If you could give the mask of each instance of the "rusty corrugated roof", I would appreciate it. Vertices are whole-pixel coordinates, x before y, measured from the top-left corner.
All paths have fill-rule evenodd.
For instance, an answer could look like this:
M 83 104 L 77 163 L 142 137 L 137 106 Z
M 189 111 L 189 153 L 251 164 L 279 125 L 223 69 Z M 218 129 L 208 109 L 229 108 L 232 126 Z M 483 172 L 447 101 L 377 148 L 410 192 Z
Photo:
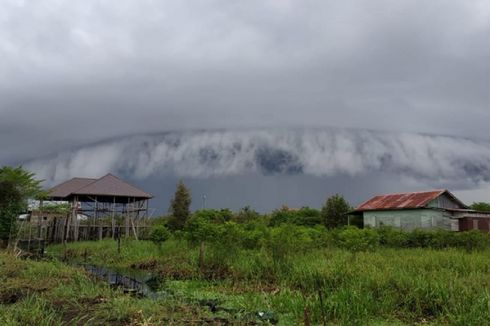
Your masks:
M 77 190 L 88 185 L 96 180 L 92 178 L 73 178 L 64 182 L 52 188 L 48 191 L 50 196 L 50 197 L 63 198 L 68 196 Z
M 71 195 L 104 196 L 129 197 L 144 198 L 152 198 L 152 195 L 138 188 L 133 186 L 117 177 L 111 174 L 108 174 L 98 179 L 84 178 L 74 178 L 54 187 L 49 190 L 49 196 L 53 198 L 65 198 Z
M 417 192 L 401 193 L 381 195 L 376 196 L 365 202 L 358 207 L 357 207 L 356 211 L 380 210 L 395 209 L 412 209 L 425 207 L 433 200 L 445 193 L 447 193 L 454 199 L 459 202 L 449 191 L 445 190 L 432 190 L 434 191 Z

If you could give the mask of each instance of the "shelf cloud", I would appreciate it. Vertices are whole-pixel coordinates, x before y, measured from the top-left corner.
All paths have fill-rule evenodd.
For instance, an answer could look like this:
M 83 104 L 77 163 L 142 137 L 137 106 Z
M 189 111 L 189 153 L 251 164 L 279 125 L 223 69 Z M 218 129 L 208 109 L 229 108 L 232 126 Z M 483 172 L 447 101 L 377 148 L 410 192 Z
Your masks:
M 428 182 L 459 184 L 468 186 L 490 181 L 490 143 L 452 137 L 404 133 L 393 133 L 346 129 L 314 129 L 310 130 L 262 130 L 177 132 L 131 136 L 101 142 L 62 152 L 49 157 L 28 162 L 26 166 L 50 183 L 58 182 L 76 176 L 99 176 L 109 171 L 142 179 L 154 176 L 173 175 L 183 177 L 202 178 L 232 176 L 254 173 L 265 175 L 308 175 L 324 177 L 340 175 L 357 176 L 381 172 Z

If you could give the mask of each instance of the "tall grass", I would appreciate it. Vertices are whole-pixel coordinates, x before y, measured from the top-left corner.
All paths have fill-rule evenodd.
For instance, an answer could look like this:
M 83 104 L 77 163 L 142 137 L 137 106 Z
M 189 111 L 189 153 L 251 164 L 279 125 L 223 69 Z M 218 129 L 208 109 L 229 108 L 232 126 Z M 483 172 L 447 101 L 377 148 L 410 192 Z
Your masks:
M 322 234 L 301 230 L 288 230 L 284 228 L 274 230 L 253 249 L 239 245 L 231 248 L 218 242 L 208 244 L 206 254 L 206 270 L 200 270 L 198 266 L 198 252 L 194 246 L 183 239 L 174 238 L 160 245 L 144 241 L 125 241 L 119 255 L 114 241 L 75 243 L 68 246 L 71 255 L 80 259 L 88 252 L 87 259 L 93 263 L 125 268 L 145 268 L 166 278 L 165 286 L 179 291 L 183 297 L 214 297 L 222 300 L 223 304 L 245 311 L 271 310 L 280 315 L 280 320 L 294 324 L 302 322 L 305 309 L 309 312 L 314 323 L 328 322 L 341 325 L 390 324 L 406 324 L 425 323 L 447 325 L 490 325 L 490 249 L 468 251 L 463 245 L 452 248 L 437 246 L 426 248 L 393 248 L 393 244 L 387 246 L 379 243 L 383 237 L 376 234 L 376 244 L 361 247 L 345 243 L 358 241 L 351 240 L 333 246 L 330 240 L 320 241 Z M 362 242 L 374 238 L 364 230 L 360 236 Z M 338 237 L 359 237 L 348 232 L 339 231 Z M 62 254 L 62 246 L 49 247 L 54 254 Z M 197 288 L 185 285 L 198 284 Z
M 209 312 L 199 306 L 197 309 L 188 303 L 170 298 L 166 300 L 152 300 L 133 297 L 118 290 L 111 289 L 108 285 L 94 280 L 82 270 L 64 264 L 55 260 L 42 261 L 22 260 L 0 251 L 0 325 L 72 325 L 76 324 L 87 325 L 129 324 L 134 325 L 178 325 L 180 321 L 194 321 L 199 322 L 209 317 Z

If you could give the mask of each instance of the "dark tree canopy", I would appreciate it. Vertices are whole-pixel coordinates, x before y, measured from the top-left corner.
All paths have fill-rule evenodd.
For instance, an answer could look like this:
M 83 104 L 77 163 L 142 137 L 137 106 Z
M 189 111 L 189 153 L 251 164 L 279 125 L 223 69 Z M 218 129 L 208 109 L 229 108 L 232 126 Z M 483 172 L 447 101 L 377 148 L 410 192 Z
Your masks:
M 25 209 L 25 205 L 24 201 L 20 192 L 16 187 L 14 183 L 10 181 L 0 181 L 0 240 L 7 241 L 9 238 L 12 231 L 13 233 L 13 226 L 18 215 L 21 212 Z
M 279 209 L 272 212 L 270 222 L 270 226 L 278 226 L 282 224 L 291 224 L 307 226 L 314 226 L 319 224 L 323 224 L 322 218 L 319 210 L 313 208 L 307 207 L 303 207 L 299 209 L 292 209 L 286 206 L 284 206 Z
M 21 167 L 15 167 L 5 166 L 0 169 L 0 182 L 5 181 L 12 182 L 18 191 L 24 199 L 35 198 L 39 198 L 44 196 L 44 193 L 41 189 L 40 183 L 41 185 L 42 180 L 35 180 L 35 174 L 25 170 Z
M 475 202 L 469 207 L 472 209 L 479 211 L 486 212 L 490 212 L 490 203 L 482 202 Z
M 27 210 L 27 200 L 31 198 L 38 198 L 43 196 L 40 185 L 41 181 L 34 178 L 34 174 L 25 170 L 21 167 L 14 168 L 7 166 L 0 168 L 0 240 L 7 241 L 15 231 L 15 222 L 18 215 Z
M 346 201 L 342 195 L 337 194 L 327 199 L 321 211 L 321 215 L 327 228 L 335 228 L 347 225 L 348 221 L 347 213 L 351 210 L 350 204 Z
M 169 228 L 173 230 L 182 230 L 184 227 L 190 216 L 191 195 L 189 190 L 181 180 L 177 186 L 176 191 L 170 205 L 170 211 L 171 217 L 168 224 Z
M 239 210 L 233 217 L 233 221 L 237 222 L 238 223 L 244 223 L 256 220 L 260 217 L 260 214 L 252 208 L 251 207 L 247 205 Z

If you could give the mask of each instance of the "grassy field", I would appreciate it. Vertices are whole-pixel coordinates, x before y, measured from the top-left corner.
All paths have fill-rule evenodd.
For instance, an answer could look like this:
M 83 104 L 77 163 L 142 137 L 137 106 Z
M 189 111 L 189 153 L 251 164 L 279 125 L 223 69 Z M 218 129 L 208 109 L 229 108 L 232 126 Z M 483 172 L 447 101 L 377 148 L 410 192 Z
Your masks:
M 213 317 L 235 324 L 245 324 L 249 315 L 261 312 L 273 315 L 280 325 L 302 324 L 308 319 L 312 324 L 367 325 L 490 325 L 490 249 L 469 252 L 462 249 L 440 249 L 418 248 L 406 249 L 384 248 L 361 252 L 330 247 L 299 250 L 282 255 L 276 251 L 264 248 L 256 249 L 206 247 L 204 265 L 200 268 L 198 263 L 199 249 L 184 240 L 172 239 L 158 245 L 148 241 L 123 241 L 120 254 L 113 240 L 69 244 L 66 251 L 62 246 L 49 247 L 49 253 L 54 256 L 64 256 L 72 260 L 85 260 L 93 264 L 123 269 L 141 269 L 159 276 L 161 289 L 171 295 L 156 301 L 132 298 L 108 289 L 101 284 L 92 284 L 82 272 L 55 262 L 26 262 L 10 261 L 1 268 L 22 269 L 21 275 L 6 279 L 13 289 L 27 294 L 13 304 L 2 306 L 5 317 L 15 321 L 19 313 L 33 303 L 36 307 L 47 307 L 44 318 L 60 321 L 66 320 L 66 312 L 59 312 L 57 302 L 67 302 L 69 315 L 84 318 L 94 315 L 106 320 L 117 320 L 123 323 L 148 321 L 158 324 L 157 320 L 183 318 L 199 323 L 206 318 L 214 324 Z M 51 280 L 50 274 L 60 273 L 62 282 L 56 282 L 53 289 L 21 288 L 34 274 L 33 269 L 39 270 L 41 276 Z M 219 309 L 215 313 L 198 304 L 204 300 L 216 302 Z M 124 303 L 131 308 L 120 313 L 112 313 L 108 307 L 116 306 L 119 311 Z M 174 302 L 181 304 L 182 315 L 175 315 Z M 36 279 L 37 284 L 50 284 Z
M 22 260 L 0 251 L 0 281 L 2 285 L 0 289 L 0 325 L 109 325 L 147 325 L 218 324 L 220 319 L 203 306 L 173 296 L 155 300 L 151 299 L 134 297 L 117 289 L 113 289 L 101 282 L 97 282 L 80 269 L 71 267 L 61 262 L 54 260 L 40 261 Z

